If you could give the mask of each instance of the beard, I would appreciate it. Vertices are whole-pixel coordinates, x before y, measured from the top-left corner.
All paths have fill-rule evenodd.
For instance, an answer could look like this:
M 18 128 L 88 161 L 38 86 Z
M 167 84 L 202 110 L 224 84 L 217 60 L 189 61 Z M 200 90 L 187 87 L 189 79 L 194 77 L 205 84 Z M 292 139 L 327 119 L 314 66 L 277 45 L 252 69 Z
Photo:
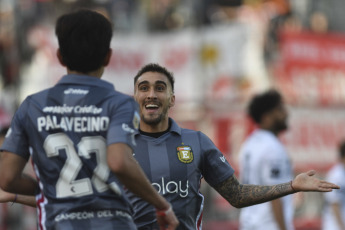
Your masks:
M 286 120 L 282 121 L 276 121 L 274 128 L 275 131 L 279 133 L 280 132 L 286 131 L 288 128 L 288 126 Z
M 148 118 L 143 115 L 142 114 L 141 119 L 145 124 L 152 125 L 158 125 L 163 119 L 163 114 L 158 115 L 160 116 L 153 118 L 155 117 L 150 117 Z
M 169 108 L 167 107 L 163 109 L 162 113 L 155 117 L 151 116 L 146 117 L 142 114 L 141 116 L 141 120 L 146 124 L 155 126 L 156 125 L 157 125 L 165 119 L 167 113 Z

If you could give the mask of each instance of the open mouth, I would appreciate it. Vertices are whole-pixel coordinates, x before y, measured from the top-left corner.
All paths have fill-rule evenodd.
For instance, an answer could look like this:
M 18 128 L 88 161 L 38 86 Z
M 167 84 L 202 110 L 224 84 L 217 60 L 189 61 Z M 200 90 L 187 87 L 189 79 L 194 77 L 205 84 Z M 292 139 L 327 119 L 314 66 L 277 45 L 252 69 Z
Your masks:
M 160 107 L 158 105 L 154 104 L 147 104 L 146 106 L 145 104 L 145 109 L 150 110 L 156 110 Z

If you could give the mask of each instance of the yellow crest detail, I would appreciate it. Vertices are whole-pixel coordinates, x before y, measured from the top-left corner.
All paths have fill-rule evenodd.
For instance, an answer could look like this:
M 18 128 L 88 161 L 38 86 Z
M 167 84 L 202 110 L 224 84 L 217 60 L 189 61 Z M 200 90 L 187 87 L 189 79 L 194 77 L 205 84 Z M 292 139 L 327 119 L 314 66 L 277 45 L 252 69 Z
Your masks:
M 183 163 L 191 163 L 193 160 L 193 153 L 191 147 L 187 146 L 179 146 L 178 148 L 177 146 L 177 151 L 178 159 Z

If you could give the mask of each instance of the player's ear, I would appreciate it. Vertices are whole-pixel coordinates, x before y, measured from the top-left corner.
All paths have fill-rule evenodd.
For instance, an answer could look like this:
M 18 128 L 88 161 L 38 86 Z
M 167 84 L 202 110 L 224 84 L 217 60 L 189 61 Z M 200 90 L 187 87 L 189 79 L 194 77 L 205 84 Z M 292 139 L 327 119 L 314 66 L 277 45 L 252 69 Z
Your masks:
M 112 53 L 112 49 L 109 49 L 109 50 L 104 60 L 104 61 L 103 65 L 106 66 L 109 64 Z
M 58 47 L 56 54 L 59 61 L 62 66 L 66 66 L 63 60 L 63 58 L 61 54 L 60 50 Z
M 175 104 L 175 96 L 173 93 L 172 96 L 170 98 L 169 104 L 169 108 L 173 107 Z

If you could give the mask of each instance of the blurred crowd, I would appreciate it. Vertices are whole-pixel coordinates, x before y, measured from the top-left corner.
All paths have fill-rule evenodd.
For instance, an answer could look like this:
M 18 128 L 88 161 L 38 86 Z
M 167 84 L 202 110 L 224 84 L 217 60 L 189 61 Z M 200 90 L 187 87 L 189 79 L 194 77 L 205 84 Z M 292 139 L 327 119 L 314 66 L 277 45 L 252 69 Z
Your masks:
M 253 25 L 258 27 L 263 35 L 262 49 L 264 50 L 264 59 L 269 61 L 277 55 L 276 48 L 279 43 L 279 30 L 308 30 L 317 33 L 337 32 L 341 33 L 345 32 L 343 8 L 345 3 L 340 0 L 222 0 L 154 0 L 147 1 L 133 0 L 20 0 L 16 1 L 6 0 L 0 0 L 0 65 L 1 89 L 9 93 L 15 91 L 20 79 L 22 65 L 30 61 L 39 43 L 36 38 L 29 35 L 37 25 L 54 24 L 57 16 L 66 11 L 82 7 L 92 8 L 101 11 L 111 19 L 117 32 L 128 33 L 162 33 L 176 31 L 185 28 L 194 28 L 209 27 L 215 24 L 252 20 Z M 13 112 L 11 108 L 5 103 L 6 108 Z M 2 99 L 0 102 L 7 101 Z

